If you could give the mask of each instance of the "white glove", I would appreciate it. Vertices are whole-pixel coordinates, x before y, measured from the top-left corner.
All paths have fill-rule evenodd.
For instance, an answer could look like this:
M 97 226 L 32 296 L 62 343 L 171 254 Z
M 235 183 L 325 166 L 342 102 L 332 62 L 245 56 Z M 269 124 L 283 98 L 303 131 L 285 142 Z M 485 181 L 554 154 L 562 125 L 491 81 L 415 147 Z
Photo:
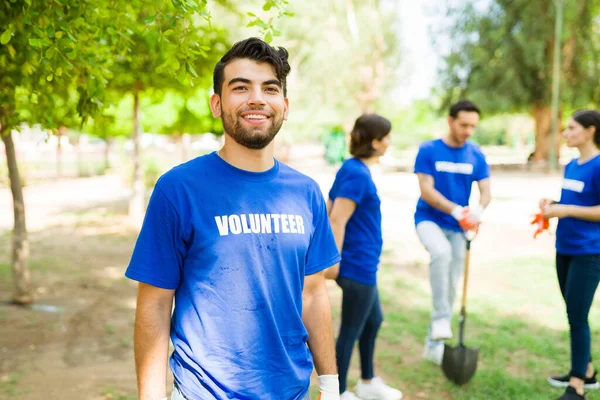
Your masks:
M 477 204 L 477 205 L 470 209 L 470 214 L 473 219 L 477 222 L 481 222 L 482 217 L 485 210 L 485 209 L 481 204 Z
M 340 400 L 339 385 L 339 381 L 337 373 L 336 375 L 321 375 L 318 377 L 320 382 L 320 393 L 319 400 Z
M 454 207 L 451 212 L 451 216 L 455 218 L 458 222 L 459 221 L 464 218 L 464 207 L 458 205 Z

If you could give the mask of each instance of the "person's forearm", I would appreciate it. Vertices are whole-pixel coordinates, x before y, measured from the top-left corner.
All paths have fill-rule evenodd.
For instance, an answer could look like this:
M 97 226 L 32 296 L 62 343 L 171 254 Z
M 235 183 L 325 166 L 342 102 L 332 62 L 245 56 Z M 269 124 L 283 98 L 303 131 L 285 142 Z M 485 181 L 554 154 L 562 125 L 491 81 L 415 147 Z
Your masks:
M 568 205 L 567 216 L 583 220 L 589 221 L 596 222 L 600 221 L 600 206 L 592 206 L 588 207 L 582 206 Z
M 488 206 L 491 201 L 491 192 L 489 191 L 485 191 L 480 193 L 480 200 L 479 202 L 480 204 L 484 209 L 488 207 Z
M 330 302 L 326 286 L 323 282 L 318 291 L 303 296 L 303 311 L 302 318 L 305 326 L 309 334 L 308 344 L 313 356 L 316 371 L 318 375 L 333 375 L 337 374 L 335 347 L 331 317 Z
M 457 205 L 446 198 L 438 191 L 434 188 L 430 188 L 422 191 L 421 197 L 426 203 L 435 208 L 448 214 L 450 214 Z
M 158 307 L 154 304 L 138 304 L 134 333 L 134 350 L 140 400 L 158 400 L 166 397 L 166 379 L 167 369 L 170 325 L 171 307 Z
M 346 223 L 341 221 L 333 220 L 331 223 L 332 232 L 339 252 L 341 253 L 343 245 L 345 234 Z

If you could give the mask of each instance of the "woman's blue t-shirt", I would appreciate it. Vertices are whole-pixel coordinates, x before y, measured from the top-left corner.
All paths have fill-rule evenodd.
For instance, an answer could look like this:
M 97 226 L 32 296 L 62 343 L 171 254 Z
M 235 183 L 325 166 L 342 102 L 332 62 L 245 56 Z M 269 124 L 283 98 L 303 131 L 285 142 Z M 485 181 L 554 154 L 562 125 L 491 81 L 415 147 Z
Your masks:
M 600 154 L 594 158 L 580 165 L 577 159 L 570 161 L 565 168 L 561 194 L 560 204 L 590 207 L 600 205 Z M 588 221 L 570 217 L 559 219 L 556 234 L 556 249 L 559 254 L 570 255 L 581 255 L 600 254 L 600 221 Z
M 376 284 L 376 277 L 383 241 L 382 236 L 380 199 L 369 169 L 363 162 L 356 158 L 350 158 L 343 163 L 336 176 L 335 180 L 329 193 L 329 197 L 332 202 L 339 197 L 350 199 L 356 203 L 356 209 L 347 223 L 342 250 L 342 258 L 340 264 L 340 276 L 355 280 L 362 283 L 370 285 Z

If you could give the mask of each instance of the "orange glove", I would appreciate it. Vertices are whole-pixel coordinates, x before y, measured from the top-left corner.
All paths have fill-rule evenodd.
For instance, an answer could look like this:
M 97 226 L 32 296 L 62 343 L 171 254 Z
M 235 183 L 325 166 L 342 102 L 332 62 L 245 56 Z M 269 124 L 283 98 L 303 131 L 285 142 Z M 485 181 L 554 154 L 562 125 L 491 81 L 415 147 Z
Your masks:
M 534 215 L 534 219 L 532 220 L 530 224 L 532 225 L 536 225 L 536 230 L 533 235 L 534 239 L 545 230 L 548 230 L 549 226 L 549 220 L 547 219 L 543 216 L 543 211 L 541 210 L 536 214 Z
M 468 206 L 466 207 L 457 206 L 452 210 L 451 214 L 458 222 L 460 227 L 466 232 L 477 229 L 479 224 L 478 219 L 471 212 Z

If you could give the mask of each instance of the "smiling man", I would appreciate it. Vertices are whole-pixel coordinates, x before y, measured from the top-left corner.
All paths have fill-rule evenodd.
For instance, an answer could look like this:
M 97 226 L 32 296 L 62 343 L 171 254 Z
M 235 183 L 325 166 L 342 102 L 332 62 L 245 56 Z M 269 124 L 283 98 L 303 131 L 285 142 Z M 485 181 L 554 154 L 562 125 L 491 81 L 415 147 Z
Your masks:
M 164 399 L 166 394 L 167 359 L 174 375 L 175 385 L 171 399 L 305 400 L 309 398 L 308 391 L 313 365 L 319 375 L 321 400 L 340 399 L 329 300 L 324 279 L 324 270 L 341 260 L 328 221 L 325 203 L 319 187 L 314 181 L 274 159 L 274 140 L 288 114 L 289 106 L 286 91 L 286 77 L 290 70 L 285 49 L 272 47 L 260 39 L 251 38 L 235 44 L 214 67 L 214 94 L 210 102 L 213 115 L 222 119 L 226 140 L 222 149 L 174 168 L 160 178 L 154 190 L 126 275 L 139 282 L 134 338 L 138 386 L 141 399 Z M 174 347 L 172 354 L 168 356 L 169 334 Z

